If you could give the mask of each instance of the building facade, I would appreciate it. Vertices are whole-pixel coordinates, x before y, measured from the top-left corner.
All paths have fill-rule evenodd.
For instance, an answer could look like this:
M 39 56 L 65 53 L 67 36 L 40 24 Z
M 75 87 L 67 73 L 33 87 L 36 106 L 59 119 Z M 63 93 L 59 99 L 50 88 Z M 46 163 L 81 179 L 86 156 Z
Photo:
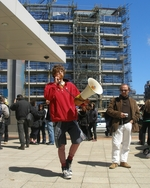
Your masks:
M 94 94 L 90 99 L 96 102 L 96 106 L 101 109 L 106 108 L 111 97 L 119 96 L 119 87 L 122 83 L 126 83 L 131 87 L 132 80 L 131 61 L 129 22 L 129 10 L 128 5 L 116 8 L 112 8 L 94 7 L 90 10 L 80 10 L 74 4 L 70 5 L 57 5 L 54 3 L 38 3 L 32 4 L 24 0 L 25 1 L 20 1 L 29 12 L 43 28 L 64 51 L 66 54 L 66 64 L 64 64 L 66 71 L 66 78 L 75 84 L 81 92 L 87 85 L 87 80 L 91 77 L 97 80 L 101 85 L 103 89 L 103 95 Z M 39 102 L 44 101 L 43 94 L 43 90 L 46 83 L 53 80 L 51 73 L 52 67 L 58 62 L 51 62 L 47 63 L 28 61 L 23 62 L 19 61 L 21 65 L 22 69 L 24 69 L 23 73 L 15 72 L 14 79 L 18 73 L 22 81 L 15 79 L 15 81 L 12 88 L 8 85 L 8 64 L 9 64 L 8 60 L 0 60 L 0 70 L 1 74 L 0 81 L 1 79 L 0 92 L 3 93 L 8 91 L 8 96 L 11 97 L 12 93 L 11 89 L 14 89 L 19 84 L 22 88 L 18 91 L 22 92 L 29 100 L 34 99 Z M 17 94 L 18 90 L 15 89 L 14 97 Z M 16 67 L 19 66 L 16 61 Z M 13 74 L 11 70 L 11 78 Z

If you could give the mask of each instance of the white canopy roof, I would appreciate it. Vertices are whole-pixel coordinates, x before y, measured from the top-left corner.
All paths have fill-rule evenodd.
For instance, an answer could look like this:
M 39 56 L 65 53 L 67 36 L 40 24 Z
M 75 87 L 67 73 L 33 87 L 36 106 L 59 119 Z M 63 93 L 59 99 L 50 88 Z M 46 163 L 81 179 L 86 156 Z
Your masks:
M 0 0 L 0 59 L 26 60 L 46 62 L 56 62 L 65 63 L 66 61 L 66 55 L 64 52 L 46 32 L 22 5 L 18 0 Z

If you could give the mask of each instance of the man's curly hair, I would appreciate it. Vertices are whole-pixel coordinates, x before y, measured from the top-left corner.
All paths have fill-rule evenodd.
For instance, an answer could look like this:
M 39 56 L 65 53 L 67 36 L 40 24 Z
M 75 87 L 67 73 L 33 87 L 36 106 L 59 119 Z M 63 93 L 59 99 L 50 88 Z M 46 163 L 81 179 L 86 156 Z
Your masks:
M 52 73 L 53 77 L 54 77 L 56 73 L 60 71 L 60 70 L 63 71 L 64 75 L 65 73 L 65 68 L 61 65 L 55 65 L 52 70 Z

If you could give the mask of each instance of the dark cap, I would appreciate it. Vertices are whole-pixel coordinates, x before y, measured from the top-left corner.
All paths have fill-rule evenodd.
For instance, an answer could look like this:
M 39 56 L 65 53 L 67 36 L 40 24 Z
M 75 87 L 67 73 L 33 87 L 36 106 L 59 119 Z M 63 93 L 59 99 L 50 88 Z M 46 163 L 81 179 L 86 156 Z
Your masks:
M 20 94 L 17 95 L 17 100 L 19 100 L 24 97 Z

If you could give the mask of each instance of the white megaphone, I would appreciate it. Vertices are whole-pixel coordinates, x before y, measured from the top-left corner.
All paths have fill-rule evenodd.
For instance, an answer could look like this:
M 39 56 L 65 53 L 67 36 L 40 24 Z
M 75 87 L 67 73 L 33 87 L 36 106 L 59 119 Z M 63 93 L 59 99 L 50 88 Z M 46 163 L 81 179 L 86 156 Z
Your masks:
M 95 79 L 91 78 L 88 79 L 88 84 L 84 90 L 80 93 L 80 95 L 84 100 L 88 98 L 92 95 L 96 93 L 97 94 L 102 94 L 103 92 L 103 90 L 101 86 Z

